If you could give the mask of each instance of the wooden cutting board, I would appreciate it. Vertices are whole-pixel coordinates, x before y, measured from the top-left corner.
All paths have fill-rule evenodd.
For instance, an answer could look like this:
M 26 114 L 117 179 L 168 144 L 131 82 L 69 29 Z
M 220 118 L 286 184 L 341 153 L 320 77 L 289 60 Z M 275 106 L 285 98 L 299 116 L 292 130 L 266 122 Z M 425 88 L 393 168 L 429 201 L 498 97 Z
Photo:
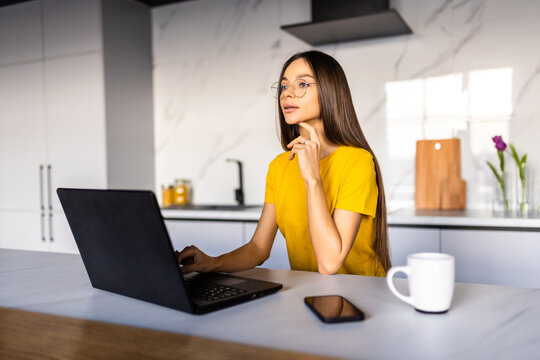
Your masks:
M 461 179 L 460 170 L 461 166 L 460 161 L 460 140 L 456 138 L 450 139 L 428 140 L 419 140 L 416 144 L 415 201 L 415 207 L 418 209 L 427 209 L 431 210 L 446 209 L 464 209 L 466 204 L 466 185 L 465 181 Z

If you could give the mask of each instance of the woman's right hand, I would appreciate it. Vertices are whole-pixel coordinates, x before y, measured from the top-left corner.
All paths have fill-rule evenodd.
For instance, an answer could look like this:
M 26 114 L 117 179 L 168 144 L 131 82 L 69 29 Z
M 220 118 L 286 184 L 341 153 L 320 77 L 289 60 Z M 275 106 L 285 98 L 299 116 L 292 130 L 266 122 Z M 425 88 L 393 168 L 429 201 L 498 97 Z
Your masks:
M 209 272 L 214 270 L 217 266 L 216 262 L 216 258 L 209 256 L 203 252 L 195 246 L 191 245 L 192 246 L 185 247 L 181 252 L 175 251 L 175 253 L 179 264 L 183 265 L 181 269 L 183 274 L 187 274 L 195 271 L 198 272 Z

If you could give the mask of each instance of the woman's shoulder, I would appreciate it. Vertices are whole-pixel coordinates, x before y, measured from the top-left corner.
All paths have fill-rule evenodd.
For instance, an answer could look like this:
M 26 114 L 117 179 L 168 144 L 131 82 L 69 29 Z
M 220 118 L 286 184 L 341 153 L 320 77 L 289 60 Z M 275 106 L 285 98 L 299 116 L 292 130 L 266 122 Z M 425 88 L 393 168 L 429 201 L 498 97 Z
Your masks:
M 283 168 L 288 162 L 290 151 L 286 151 L 278 155 L 270 162 L 269 167 L 270 168 Z
M 367 150 L 363 148 L 356 147 L 350 146 L 340 146 L 338 149 L 339 152 L 335 154 L 341 158 L 345 160 L 356 162 L 357 161 L 362 161 L 371 160 L 372 162 L 373 157 L 371 153 Z
M 370 171 L 375 169 L 374 165 L 373 156 L 368 150 L 361 148 L 349 146 L 342 146 L 336 151 L 336 155 L 333 161 L 334 165 L 342 169 L 347 173 L 369 173 Z
M 289 157 L 290 151 L 286 151 L 286 152 L 281 153 L 274 158 L 271 162 L 270 165 L 276 165 L 286 163 Z

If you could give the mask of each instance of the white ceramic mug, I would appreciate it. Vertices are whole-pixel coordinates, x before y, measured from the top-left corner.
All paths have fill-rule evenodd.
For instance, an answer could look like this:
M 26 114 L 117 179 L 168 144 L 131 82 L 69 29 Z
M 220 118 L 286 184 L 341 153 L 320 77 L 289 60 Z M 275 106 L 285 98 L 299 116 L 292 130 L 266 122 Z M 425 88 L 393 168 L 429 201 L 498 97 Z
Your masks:
M 407 266 L 394 267 L 389 270 L 387 276 L 387 283 L 392 293 L 400 299 L 414 306 L 417 311 L 430 313 L 445 313 L 450 307 L 454 289 L 455 269 L 455 261 L 452 255 L 440 253 L 415 253 L 407 256 Z M 399 272 L 404 272 L 408 277 L 410 296 L 406 296 L 397 291 L 394 285 L 393 280 L 394 275 Z

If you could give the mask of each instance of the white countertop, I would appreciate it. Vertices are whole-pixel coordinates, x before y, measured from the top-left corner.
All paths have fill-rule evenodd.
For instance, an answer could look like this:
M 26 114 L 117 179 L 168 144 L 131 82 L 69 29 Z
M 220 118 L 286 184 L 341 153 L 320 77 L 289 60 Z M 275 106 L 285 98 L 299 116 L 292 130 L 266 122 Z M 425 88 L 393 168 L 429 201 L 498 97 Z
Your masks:
M 244 276 L 282 283 L 285 287 L 274 295 L 205 315 L 193 315 L 92 288 L 80 257 L 75 255 L 0 249 L 0 306 L 186 334 L 242 343 L 337 357 L 375 359 L 477 359 L 500 358 L 524 359 L 537 358 L 540 353 L 540 340 L 538 329 L 540 321 L 540 289 L 534 289 L 457 283 L 450 312 L 440 315 L 430 315 L 417 312 L 391 294 L 383 278 L 348 275 L 325 276 L 318 273 L 257 268 L 240 273 Z M 321 323 L 306 307 L 302 301 L 306 295 L 342 294 L 366 313 L 366 321 L 329 325 Z M 397 287 L 403 290 L 406 285 L 406 280 L 395 279 Z
M 540 232 L 540 216 L 526 218 L 513 215 L 508 216 L 496 215 L 490 210 L 440 210 L 426 210 L 404 209 L 393 212 L 388 215 L 388 223 L 393 226 L 402 225 L 406 225 L 454 227 L 483 227 L 506 228 L 523 228 L 536 229 Z
M 521 228 L 540 231 L 540 216 L 527 218 L 515 216 L 496 216 L 491 210 L 439 211 L 433 211 L 409 209 L 400 209 L 402 210 L 393 211 L 388 214 L 388 224 L 391 226 L 417 226 L 421 227 L 425 226 L 442 227 L 475 227 L 520 229 Z M 258 221 L 262 210 L 262 206 L 239 210 L 218 211 L 212 210 L 188 210 L 166 209 L 162 210 L 163 217 L 167 220 L 177 219 L 237 221 Z
M 190 210 L 168 209 L 162 209 L 161 212 L 165 220 L 176 219 L 191 219 L 195 220 L 202 219 L 220 220 L 243 221 L 259 221 L 263 206 L 262 206 L 253 207 L 240 210 Z

